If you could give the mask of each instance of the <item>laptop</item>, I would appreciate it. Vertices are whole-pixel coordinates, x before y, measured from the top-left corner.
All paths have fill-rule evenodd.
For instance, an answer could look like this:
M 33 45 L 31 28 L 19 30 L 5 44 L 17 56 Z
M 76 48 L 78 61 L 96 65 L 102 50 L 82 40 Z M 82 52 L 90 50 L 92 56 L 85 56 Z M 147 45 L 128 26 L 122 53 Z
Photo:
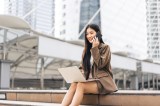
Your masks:
M 85 82 L 99 80 L 97 79 L 90 79 L 86 80 L 85 77 L 77 66 L 70 66 L 72 67 L 58 68 L 58 70 L 67 83 L 80 82 Z

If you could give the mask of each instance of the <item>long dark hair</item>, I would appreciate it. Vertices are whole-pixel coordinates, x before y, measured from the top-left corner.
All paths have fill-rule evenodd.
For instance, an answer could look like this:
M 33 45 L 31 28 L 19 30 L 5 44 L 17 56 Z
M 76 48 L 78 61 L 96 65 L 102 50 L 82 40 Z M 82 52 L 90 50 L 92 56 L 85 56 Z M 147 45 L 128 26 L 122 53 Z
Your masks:
M 99 26 L 95 24 L 90 24 L 86 27 L 85 32 L 85 43 L 84 54 L 82 58 L 83 62 L 83 67 L 84 73 L 86 77 L 87 80 L 89 77 L 90 72 L 91 68 L 91 62 L 90 64 L 91 54 L 90 50 L 92 47 L 92 43 L 90 43 L 87 39 L 86 35 L 88 27 L 89 28 L 90 28 L 96 31 L 97 33 L 99 31 L 101 33 Z M 99 43 L 104 43 L 102 39 L 98 40 L 101 42 Z

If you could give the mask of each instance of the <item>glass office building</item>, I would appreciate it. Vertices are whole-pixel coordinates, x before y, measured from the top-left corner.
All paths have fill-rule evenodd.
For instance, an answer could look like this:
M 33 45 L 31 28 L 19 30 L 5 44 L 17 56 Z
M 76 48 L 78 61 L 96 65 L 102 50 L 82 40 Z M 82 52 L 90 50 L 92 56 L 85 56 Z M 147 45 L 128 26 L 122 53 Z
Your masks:
M 81 2 L 80 11 L 80 23 L 79 32 L 81 32 L 81 31 L 88 22 L 90 20 L 100 7 L 100 0 L 94 0 L 94 3 L 93 0 L 84 0 Z M 101 25 L 100 18 L 100 13 L 98 13 L 98 14 L 93 20 L 91 23 L 94 23 L 99 25 L 100 26 Z M 79 38 L 81 39 L 84 39 L 84 32 L 82 35 L 81 34 Z
M 5 13 L 10 15 L 14 15 L 25 19 L 32 27 L 34 29 L 41 32 L 53 34 L 54 32 L 54 30 L 52 30 L 54 26 L 55 20 L 55 0 L 48 0 L 44 1 L 40 0 L 5 0 Z
M 146 6 L 147 10 L 147 39 L 148 43 L 147 48 L 148 46 L 148 50 L 147 52 L 150 59 L 159 60 L 160 60 L 160 32 L 159 34 L 160 28 L 160 0 L 146 0 L 147 8 Z

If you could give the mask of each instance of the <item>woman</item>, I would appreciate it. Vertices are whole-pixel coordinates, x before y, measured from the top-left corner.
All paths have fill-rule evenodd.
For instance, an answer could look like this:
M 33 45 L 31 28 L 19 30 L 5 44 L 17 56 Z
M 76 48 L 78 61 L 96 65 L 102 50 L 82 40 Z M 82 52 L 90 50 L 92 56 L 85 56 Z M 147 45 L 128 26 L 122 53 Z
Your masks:
M 90 24 L 86 27 L 85 32 L 85 45 L 84 50 L 82 56 L 82 64 L 80 68 L 84 74 L 86 78 L 87 79 L 91 77 L 91 78 L 100 79 L 98 80 L 87 82 L 82 82 L 72 83 L 62 102 L 62 106 L 79 106 L 83 98 L 84 93 L 101 94 L 106 94 L 111 93 L 117 91 L 117 88 L 115 84 L 112 80 L 113 76 L 111 70 L 110 59 L 111 61 L 111 54 L 109 46 L 110 45 L 104 44 L 102 38 L 100 38 L 96 37 L 97 32 L 100 32 L 100 28 L 95 24 Z M 108 78 L 110 78 L 111 79 L 109 82 Z M 93 63 L 91 65 L 91 59 Z

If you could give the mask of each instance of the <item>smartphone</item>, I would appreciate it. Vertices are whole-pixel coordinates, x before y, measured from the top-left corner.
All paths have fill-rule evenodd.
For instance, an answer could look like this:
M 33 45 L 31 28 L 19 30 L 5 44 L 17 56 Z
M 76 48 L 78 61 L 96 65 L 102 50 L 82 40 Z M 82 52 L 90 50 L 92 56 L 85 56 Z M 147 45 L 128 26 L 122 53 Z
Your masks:
M 98 31 L 96 35 L 96 36 L 100 41 L 102 37 L 102 34 Z

